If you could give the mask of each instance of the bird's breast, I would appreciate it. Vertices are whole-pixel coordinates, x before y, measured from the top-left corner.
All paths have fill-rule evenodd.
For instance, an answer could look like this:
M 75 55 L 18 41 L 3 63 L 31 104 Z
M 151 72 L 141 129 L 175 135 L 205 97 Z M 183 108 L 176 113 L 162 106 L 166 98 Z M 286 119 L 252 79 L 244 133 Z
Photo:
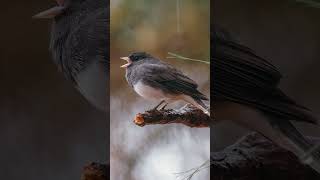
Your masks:
M 165 94 L 161 89 L 157 89 L 140 81 L 133 85 L 133 87 L 136 93 L 140 95 L 142 97 L 146 99 L 154 100 L 167 99 L 168 97 L 167 98 Z

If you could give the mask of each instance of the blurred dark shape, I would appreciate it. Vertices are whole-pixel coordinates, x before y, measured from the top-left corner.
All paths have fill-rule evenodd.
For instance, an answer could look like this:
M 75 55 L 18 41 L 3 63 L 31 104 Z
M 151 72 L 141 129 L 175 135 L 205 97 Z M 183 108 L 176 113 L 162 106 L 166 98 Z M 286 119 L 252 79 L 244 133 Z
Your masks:
M 96 163 L 91 163 L 89 164 L 83 168 L 83 171 L 81 176 L 81 180 L 106 180 L 110 179 L 110 166 L 108 165 Z
M 215 105 L 214 113 L 217 121 L 230 120 L 252 130 L 259 132 L 277 144 L 296 154 L 300 158 L 306 155 L 304 154 L 312 149 L 312 144 L 294 127 L 290 121 L 294 121 L 305 122 L 319 125 L 319 120 L 312 114 L 310 110 L 298 104 L 284 93 L 278 87 L 279 81 L 282 76 L 274 66 L 262 58 L 256 55 L 256 53 L 247 47 L 228 39 L 228 35 L 218 29 L 213 28 L 213 41 L 212 45 L 213 49 L 212 56 L 213 72 L 213 97 Z M 320 155 L 316 152 L 309 155 L 313 160 L 300 159 L 308 164 L 320 173 Z
M 50 49 L 53 55 L 54 61 L 62 71 L 67 79 L 71 81 L 74 85 L 86 98 L 90 102 L 101 110 L 105 111 L 108 109 L 107 104 L 109 103 L 107 97 L 109 89 L 107 84 L 109 84 L 109 26 L 109 3 L 105 0 L 92 0 L 80 1 L 72 0 L 66 2 L 62 1 L 58 1 L 59 5 L 35 16 L 38 18 L 46 17 L 53 18 L 53 24 L 52 28 Z M 54 15 L 52 15 L 52 11 L 54 11 Z
M 231 101 L 252 106 L 266 113 L 269 113 L 284 120 L 286 119 L 307 122 L 316 124 L 318 120 L 312 116 L 310 111 L 306 108 L 296 103 L 282 92 L 278 87 L 279 81 L 282 76 L 278 70 L 271 64 L 267 61 L 256 55 L 254 51 L 244 46 L 234 42 L 230 39 L 227 39 L 227 35 L 217 29 L 213 29 L 213 41 L 212 45 L 213 49 L 212 56 L 213 72 L 213 80 L 215 85 L 213 87 L 213 98 L 219 101 Z
M 88 162 L 95 161 L 106 161 L 109 155 L 107 146 L 109 139 L 109 125 L 106 114 L 97 110 L 92 106 L 73 88 L 71 83 L 63 78 L 62 73 L 58 73 L 48 50 L 50 25 L 45 21 L 37 21 L 32 19 L 32 15 L 56 3 L 52 0 L 31 0 L 22 5 L 20 0 L 2 2 L 2 7 L 7 10 L 1 12 L 0 19 L 5 23 L 1 28 L 2 40 L 0 58 L 1 87 L 0 92 L 1 99 L 0 104 L 0 139 L 1 143 L 0 158 L 2 162 L 0 174 L 1 179 L 52 180 L 62 180 L 79 179 L 82 167 Z
M 320 175 L 312 169 L 305 165 L 300 163 L 298 158 L 293 154 L 274 144 L 264 137 L 257 133 L 251 133 L 239 139 L 235 144 L 228 147 L 224 150 L 220 152 L 215 152 L 211 153 L 211 158 L 210 175 L 212 180 L 220 179 L 227 180 L 253 180 L 262 179 L 285 180 L 306 180 L 304 179 L 313 180 L 319 180 Z M 315 143 L 320 143 L 320 138 L 309 138 L 307 139 Z
M 211 2 L 211 9 L 212 21 L 227 29 L 238 39 L 235 39 L 252 48 L 261 56 L 265 57 L 273 64 L 278 67 L 284 76 L 280 84 L 281 89 L 287 93 L 290 97 L 294 97 L 297 101 L 313 110 L 316 115 L 320 113 L 319 104 L 320 94 L 319 96 L 320 86 L 315 77 L 319 76 L 320 61 L 318 61 L 320 55 L 318 49 L 320 40 L 319 36 L 320 26 L 318 22 L 320 15 L 319 9 L 303 6 L 293 1 L 289 2 L 284 0 L 262 0 L 258 2 L 253 0 L 238 1 L 226 0 L 216 0 Z M 223 123 L 211 129 L 212 150 L 218 150 L 233 142 L 240 136 L 248 131 L 231 123 Z M 300 129 L 306 134 L 314 136 L 319 136 L 319 132 L 318 127 L 306 124 L 297 123 Z

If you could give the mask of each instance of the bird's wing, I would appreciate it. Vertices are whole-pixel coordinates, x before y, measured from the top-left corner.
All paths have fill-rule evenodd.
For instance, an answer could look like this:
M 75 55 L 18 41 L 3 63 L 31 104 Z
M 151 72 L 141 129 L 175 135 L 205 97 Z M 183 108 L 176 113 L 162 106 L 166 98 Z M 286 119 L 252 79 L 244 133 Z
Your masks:
M 305 121 L 314 123 L 316 122 L 314 118 L 306 108 L 296 103 L 290 98 L 287 96 L 277 87 L 281 77 L 281 75 L 275 67 L 262 58 L 257 56 L 253 51 L 246 47 L 224 38 L 219 38 L 219 36 L 214 38 L 213 47 L 212 69 L 213 85 L 212 84 L 213 92 L 212 91 L 214 100 L 228 100 L 252 106 L 265 112 L 271 115 L 277 116 L 285 119 Z
M 73 28 L 66 42 L 63 57 L 63 61 L 67 70 L 63 71 L 72 80 L 81 93 L 85 96 L 87 100 L 100 109 L 105 109 L 107 91 L 109 68 L 109 62 L 108 25 L 109 27 L 108 10 L 105 8 L 100 8 L 90 12 L 90 13 L 83 19 L 79 25 Z
M 160 88 L 164 91 L 169 93 L 180 94 L 185 94 L 194 97 L 202 99 L 207 100 L 207 97 L 197 90 L 198 86 L 196 82 L 191 79 L 180 71 L 176 69 L 172 66 L 167 64 L 162 63 L 158 64 L 149 64 L 145 63 L 141 65 L 141 68 L 143 68 L 144 76 L 145 77 L 143 80 L 152 86 L 156 88 Z

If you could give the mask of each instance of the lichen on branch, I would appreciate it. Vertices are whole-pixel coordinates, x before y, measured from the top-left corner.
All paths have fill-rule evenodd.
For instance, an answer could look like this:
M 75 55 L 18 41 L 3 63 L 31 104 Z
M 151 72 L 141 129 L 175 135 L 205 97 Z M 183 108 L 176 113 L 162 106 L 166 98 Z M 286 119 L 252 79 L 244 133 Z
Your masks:
M 157 110 L 149 110 L 145 112 L 137 114 L 134 120 L 135 124 L 142 127 L 146 125 L 165 124 L 179 123 L 191 127 L 201 128 L 205 127 L 209 127 L 212 120 L 211 119 L 207 114 L 203 113 L 203 111 L 194 107 L 190 105 L 188 105 L 178 110 L 169 109 Z

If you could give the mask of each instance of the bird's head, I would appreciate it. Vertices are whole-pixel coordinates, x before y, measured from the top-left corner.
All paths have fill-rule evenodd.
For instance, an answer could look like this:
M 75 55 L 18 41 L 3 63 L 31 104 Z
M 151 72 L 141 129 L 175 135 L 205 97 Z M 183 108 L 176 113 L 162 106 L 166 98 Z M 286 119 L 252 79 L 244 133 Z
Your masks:
M 47 10 L 41 12 L 33 16 L 33 18 L 38 19 L 53 19 L 57 21 L 62 17 L 68 15 L 72 14 L 82 2 L 87 1 L 85 0 L 55 0 L 57 5 Z
M 152 58 L 152 56 L 151 55 L 144 52 L 135 52 L 131 54 L 127 57 L 121 57 L 121 59 L 125 60 L 128 62 L 120 67 L 125 68 L 129 66 L 133 63 L 137 62 L 141 60 L 146 60 L 144 59 Z
M 57 5 L 47 10 L 41 12 L 33 16 L 33 18 L 40 19 L 52 19 L 61 15 L 65 12 L 66 12 L 67 8 L 69 5 L 71 1 L 69 0 L 55 0 L 57 4 Z

